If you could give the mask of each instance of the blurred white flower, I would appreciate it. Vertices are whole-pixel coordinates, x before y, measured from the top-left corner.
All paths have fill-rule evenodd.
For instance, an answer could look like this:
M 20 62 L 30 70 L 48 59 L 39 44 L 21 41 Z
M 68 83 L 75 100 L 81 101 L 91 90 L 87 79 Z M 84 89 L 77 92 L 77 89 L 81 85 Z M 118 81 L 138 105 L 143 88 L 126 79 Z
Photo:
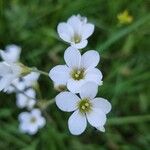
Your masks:
M 61 39 L 68 43 L 70 43 L 70 45 L 78 49 L 82 49 L 82 48 L 86 47 L 87 43 L 88 43 L 87 39 L 93 34 L 94 30 L 94 25 L 90 23 L 87 23 L 87 19 L 86 17 L 82 17 L 79 15 L 76 16 L 74 15 L 70 17 L 67 21 L 67 23 L 63 22 L 58 24 L 57 30 L 59 35 Z
M 19 108 L 25 108 L 25 107 L 30 110 L 33 108 L 36 103 L 36 94 L 35 90 L 34 90 L 30 88 L 31 89 L 26 89 L 28 90 L 24 91 L 24 93 L 17 93 L 16 98 L 16 103 Z
M 41 111 L 38 109 L 34 109 L 30 112 L 23 112 L 19 115 L 19 119 L 20 123 L 19 128 L 21 132 L 30 134 L 31 135 L 35 135 L 33 134 L 37 133 L 38 129 L 43 128 L 46 123 L 46 122 L 45 118 L 41 116 Z
M 97 93 L 98 87 L 96 84 L 89 82 L 82 86 L 80 93 L 79 94 L 81 98 L 80 98 L 76 95 L 70 92 L 62 92 L 56 96 L 56 105 L 63 111 L 70 112 L 74 111 L 72 115 L 70 117 L 68 121 L 68 125 L 70 132 L 74 135 L 78 135 L 82 133 L 83 133 L 86 128 L 87 124 L 87 120 L 93 127 L 100 129 L 99 130 L 103 132 L 105 131 L 104 126 L 106 122 L 106 115 L 111 109 L 111 105 L 106 99 L 100 98 L 95 98 L 95 97 Z
M 7 47 L 6 45 L 6 50 L 5 51 L 1 50 L 0 51 L 0 55 L 4 61 L 11 63 L 13 63 L 18 62 L 20 57 L 21 49 L 19 46 L 15 45 L 8 45 Z
M 23 77 L 18 78 L 12 82 L 12 83 L 9 87 L 7 91 L 7 93 L 10 93 L 8 94 L 15 92 L 17 92 L 17 90 L 23 91 L 24 90 L 27 88 L 32 87 L 35 85 L 36 85 L 38 79 L 40 75 L 39 73 L 33 72 Z
M 67 85 L 67 87 L 71 92 L 75 93 L 79 93 L 80 87 L 84 84 L 89 81 L 93 82 L 99 85 L 103 84 L 102 83 L 102 74 L 100 70 L 96 68 L 95 68 L 99 62 L 100 60 L 100 58 L 99 53 L 93 50 L 88 51 L 81 56 L 80 51 L 72 47 L 70 47 L 65 51 L 64 58 L 67 65 L 60 65 L 56 66 L 50 70 L 49 75 L 52 80 L 56 83 L 62 84 L 63 85 Z
M 11 83 L 21 75 L 22 69 L 20 66 L 20 65 L 13 63 L 0 62 L 0 91 L 4 90 L 6 92 Z

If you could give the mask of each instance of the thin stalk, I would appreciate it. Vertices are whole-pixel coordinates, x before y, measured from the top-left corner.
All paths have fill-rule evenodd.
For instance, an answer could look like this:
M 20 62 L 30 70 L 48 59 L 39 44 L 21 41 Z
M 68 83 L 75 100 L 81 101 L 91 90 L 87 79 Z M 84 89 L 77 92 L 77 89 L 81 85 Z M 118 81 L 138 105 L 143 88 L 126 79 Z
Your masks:
M 36 68 L 32 68 L 32 72 L 36 72 L 46 76 L 50 76 L 49 75 L 47 72 L 40 70 Z

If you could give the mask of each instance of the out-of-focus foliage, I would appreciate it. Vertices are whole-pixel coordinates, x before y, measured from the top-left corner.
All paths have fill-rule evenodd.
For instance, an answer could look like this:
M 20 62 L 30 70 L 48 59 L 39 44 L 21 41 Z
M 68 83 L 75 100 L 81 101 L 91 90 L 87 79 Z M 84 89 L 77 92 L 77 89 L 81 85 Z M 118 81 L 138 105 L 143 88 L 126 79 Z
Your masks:
M 150 104 L 149 100 L 150 96 L 150 63 L 149 40 L 150 34 L 149 30 L 150 22 L 149 8 L 150 4 L 148 0 L 138 0 L 134 1 L 128 0 L 95 0 L 91 1 L 83 0 L 73 0 L 75 1 L 66 0 L 0 0 L 0 48 L 2 49 L 8 44 L 16 44 L 22 47 L 21 61 L 27 65 L 32 66 L 36 66 L 40 69 L 48 72 L 54 65 L 63 63 L 63 52 L 68 46 L 58 38 L 56 31 L 57 24 L 61 21 L 66 21 L 67 18 L 74 14 L 80 14 L 88 17 L 88 19 L 96 25 L 95 32 L 89 39 L 89 44 L 86 50 L 91 49 L 96 49 L 101 55 L 101 62 L 99 66 L 104 75 L 104 82 L 103 86 L 99 88 L 98 96 L 104 97 L 111 101 L 113 108 L 111 112 L 108 116 L 110 120 L 106 126 L 106 133 L 101 133 L 90 127 L 80 136 L 72 136 L 67 129 L 67 121 L 70 113 L 64 113 L 57 109 L 55 105 L 49 106 L 44 113 L 47 118 L 47 125 L 34 136 L 25 135 L 20 133 L 18 129 L 18 124 L 17 117 L 20 111 L 16 106 L 15 101 L 15 95 L 7 95 L 0 92 L 0 150 L 49 150 L 108 150 L 148 150 L 150 146 L 150 131 L 148 117 L 142 120 L 142 117 L 134 117 L 135 122 L 128 118 L 122 123 L 121 117 L 142 116 L 150 114 Z M 40 87 L 43 99 L 52 99 L 57 93 L 53 88 L 52 83 L 47 77 L 40 76 Z M 127 9 L 134 19 L 130 24 L 120 25 L 117 18 L 118 14 Z

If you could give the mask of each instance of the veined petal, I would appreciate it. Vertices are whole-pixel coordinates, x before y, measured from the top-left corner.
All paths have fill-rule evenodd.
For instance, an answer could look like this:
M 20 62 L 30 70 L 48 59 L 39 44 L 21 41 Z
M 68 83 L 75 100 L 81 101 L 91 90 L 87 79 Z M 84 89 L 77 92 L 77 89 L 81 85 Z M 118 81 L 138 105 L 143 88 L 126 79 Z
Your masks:
M 72 28 L 69 24 L 65 23 L 59 23 L 57 29 L 57 31 L 61 39 L 65 41 L 70 43 L 71 42 L 71 38 L 73 37 L 74 32 Z
M 56 66 L 50 70 L 49 75 L 50 78 L 55 82 L 62 84 L 66 84 L 68 80 L 70 75 L 69 76 L 70 69 L 65 65 L 59 65 L 57 66 Z
M 81 55 L 79 51 L 80 50 L 75 49 L 77 48 L 70 47 L 66 49 L 64 54 L 64 58 L 67 65 L 71 68 L 79 68 L 80 67 L 81 59 Z
M 91 68 L 93 69 L 88 69 L 86 72 L 85 80 L 88 81 L 94 82 L 95 83 L 99 85 L 103 84 L 102 83 L 102 74 L 100 70 L 96 68 Z
M 95 127 L 103 126 L 106 122 L 106 116 L 104 112 L 97 108 L 93 107 L 91 112 L 87 113 L 86 116 L 87 114 L 87 119 L 90 124 Z
M 85 115 L 80 113 L 79 110 L 76 110 L 70 117 L 68 121 L 68 126 L 71 133 L 71 134 L 75 135 L 79 135 L 83 133 L 85 130 L 87 125 L 87 121 Z
M 77 108 L 78 101 L 81 99 L 76 95 L 70 92 L 61 92 L 61 93 L 57 95 L 55 99 L 56 99 L 56 104 L 58 107 L 59 108 L 63 111 L 70 112 L 76 110 Z
M 88 51 L 82 55 L 81 62 L 81 66 L 86 69 L 91 68 L 95 68 L 98 64 L 100 60 L 100 56 L 98 52 L 94 50 L 89 50 L 91 51 Z
M 67 83 L 67 86 L 68 90 L 72 92 L 73 93 L 79 93 L 80 92 L 80 88 L 83 87 L 81 86 L 85 84 L 85 80 L 81 79 L 83 80 L 77 80 L 69 79 Z
M 79 93 L 81 98 L 83 99 L 86 98 L 90 98 L 92 100 L 96 95 L 98 91 L 98 85 L 96 83 L 90 82 L 88 82 L 84 84 L 80 89 L 80 93 Z
M 86 48 L 85 47 L 87 46 L 88 42 L 87 40 L 83 40 L 79 43 L 73 43 L 72 41 L 71 46 L 78 49 Z
M 82 39 L 86 39 L 92 35 L 94 31 L 94 25 L 90 23 L 87 23 L 83 25 L 82 29 L 81 33 L 82 31 Z
M 102 110 L 105 114 L 109 113 L 112 107 L 109 101 L 103 98 L 96 98 L 92 100 L 93 106 L 97 108 L 101 109 L 101 112 Z

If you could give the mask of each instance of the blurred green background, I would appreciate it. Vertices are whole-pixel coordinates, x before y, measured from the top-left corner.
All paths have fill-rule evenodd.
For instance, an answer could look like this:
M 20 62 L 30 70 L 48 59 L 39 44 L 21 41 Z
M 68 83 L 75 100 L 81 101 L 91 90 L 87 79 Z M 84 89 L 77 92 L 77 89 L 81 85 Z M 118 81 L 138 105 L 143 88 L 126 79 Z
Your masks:
M 104 82 L 103 86 L 99 88 L 98 96 L 103 97 L 111 101 L 113 107 L 112 111 L 108 114 L 108 120 L 105 133 L 99 132 L 89 126 L 85 133 L 79 136 L 72 136 L 69 132 L 67 126 L 67 121 L 70 113 L 61 112 L 55 105 L 48 107 L 44 114 L 47 118 L 47 125 L 34 136 L 30 136 L 20 133 L 18 129 L 18 122 L 17 117 L 21 110 L 16 107 L 15 100 L 15 95 L 8 95 L 4 93 L 0 92 L 0 150 L 87 150 L 149 150 L 150 144 L 150 83 L 150 54 L 149 50 L 150 44 L 150 16 L 149 12 L 150 8 L 150 1 L 146 0 L 95 0 L 91 1 L 83 0 L 75 0 L 73 1 L 67 0 L 0 0 L 0 48 L 3 49 L 8 44 L 16 44 L 22 47 L 21 61 L 25 64 L 31 66 L 36 66 L 40 69 L 48 72 L 52 67 L 63 62 L 63 54 L 68 45 L 61 41 L 58 36 L 56 30 L 57 24 L 62 21 L 66 21 L 72 14 L 80 14 L 88 17 L 89 21 L 96 25 L 95 32 L 89 39 L 89 45 L 83 50 L 95 49 L 101 54 L 101 61 L 98 66 L 101 70 L 104 76 Z M 39 82 L 42 95 L 44 99 L 50 99 L 56 96 L 57 92 L 53 90 L 52 82 L 47 77 L 41 76 Z M 133 21 L 129 24 L 119 24 L 117 15 L 125 10 L 128 10 L 129 14 L 133 17 Z

